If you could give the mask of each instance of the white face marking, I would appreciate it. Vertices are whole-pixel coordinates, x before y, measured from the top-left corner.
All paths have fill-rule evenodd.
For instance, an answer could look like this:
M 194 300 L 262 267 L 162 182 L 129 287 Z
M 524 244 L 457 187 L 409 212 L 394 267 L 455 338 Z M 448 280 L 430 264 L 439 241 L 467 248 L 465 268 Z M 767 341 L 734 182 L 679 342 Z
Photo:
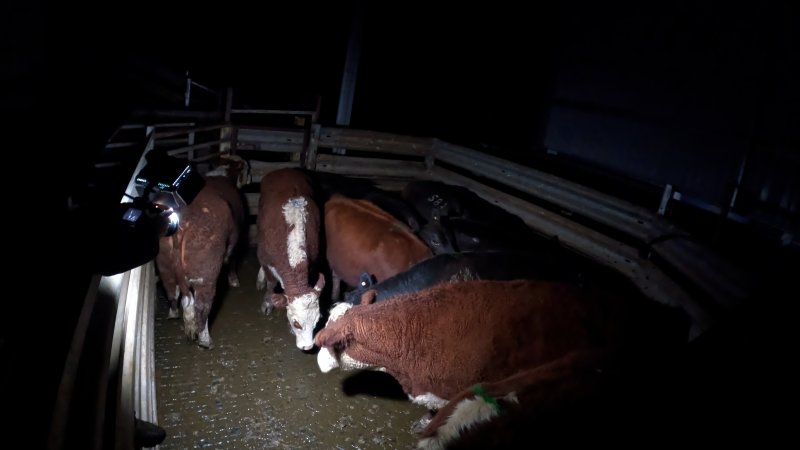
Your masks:
M 287 251 L 290 267 L 294 268 L 299 264 L 307 259 L 305 245 L 305 226 L 308 214 L 307 209 L 308 202 L 302 197 L 297 197 L 288 200 L 282 208 L 285 220 L 290 229 L 287 239 Z
M 339 365 L 337 360 L 331 353 L 328 349 L 323 347 L 320 350 L 317 356 L 317 361 L 321 372 L 326 373 L 340 366 Z
M 312 290 L 312 292 L 296 297 L 288 302 L 287 309 L 287 317 L 292 331 L 295 335 L 296 339 L 296 346 L 303 350 L 308 350 L 312 349 L 314 345 L 313 338 L 313 331 L 320 317 L 319 298 L 319 292 Z M 300 328 L 295 327 L 296 323 Z
M 449 401 L 440 398 L 434 394 L 430 393 L 425 394 L 414 397 L 409 396 L 409 398 L 413 403 L 424 406 L 428 409 L 433 410 L 437 410 L 445 406 Z
M 345 302 L 337 302 L 329 311 L 329 317 L 326 323 L 326 326 L 331 323 L 337 320 L 347 312 L 353 305 L 349 303 Z
M 282 279 L 278 273 L 275 267 L 271 266 L 268 266 L 268 268 L 277 281 L 279 282 L 281 286 L 285 289 L 285 285 Z

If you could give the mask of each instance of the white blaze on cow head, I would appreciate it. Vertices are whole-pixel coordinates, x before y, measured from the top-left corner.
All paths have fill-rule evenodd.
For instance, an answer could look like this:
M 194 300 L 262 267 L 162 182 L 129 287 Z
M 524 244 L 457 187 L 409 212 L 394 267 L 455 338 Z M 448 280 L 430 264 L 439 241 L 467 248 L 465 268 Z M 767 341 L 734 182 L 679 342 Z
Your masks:
M 377 368 L 374 366 L 354 359 L 348 355 L 343 351 L 338 351 L 335 349 L 322 346 L 317 356 L 317 361 L 321 371 L 326 373 L 336 368 L 340 368 L 344 370 L 376 369 L 374 370 L 384 371 L 384 368 Z M 346 302 L 342 302 L 334 305 L 330 311 L 328 320 L 326 326 L 342 317 L 353 305 Z
M 308 216 L 308 201 L 302 197 L 290 198 L 282 207 L 285 220 L 290 230 L 287 237 L 287 254 L 289 262 L 291 268 L 295 268 L 301 263 L 307 260 L 305 236 L 305 227 Z
M 308 292 L 289 299 L 287 306 L 287 316 L 291 330 L 295 335 L 297 347 L 303 350 L 309 350 L 313 348 L 314 344 L 313 335 L 314 329 L 320 317 L 319 296 L 325 284 L 325 278 L 323 274 L 320 274 L 317 282 L 313 289 Z

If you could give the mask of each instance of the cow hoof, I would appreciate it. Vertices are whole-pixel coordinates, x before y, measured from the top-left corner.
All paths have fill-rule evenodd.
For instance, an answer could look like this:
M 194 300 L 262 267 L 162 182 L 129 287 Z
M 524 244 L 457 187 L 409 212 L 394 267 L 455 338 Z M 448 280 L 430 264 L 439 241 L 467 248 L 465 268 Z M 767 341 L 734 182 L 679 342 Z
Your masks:
M 267 315 L 271 314 L 274 308 L 274 307 L 271 302 L 267 301 L 263 302 L 260 308 L 261 313 L 265 315 Z
M 231 272 L 230 274 L 229 272 L 228 278 L 229 286 L 237 288 L 240 287 L 239 279 L 238 278 L 236 274 Z
M 168 314 L 167 318 L 170 319 L 176 319 L 180 318 L 180 313 L 178 309 L 176 309 L 170 308 Z
M 432 414 L 429 412 L 424 416 L 414 423 L 411 428 L 412 432 L 418 434 L 422 432 L 430 423 L 432 420 Z
M 198 346 L 201 348 L 208 350 L 210 350 L 214 348 L 214 346 L 213 341 L 209 340 L 210 341 L 206 342 L 199 340 L 198 342 Z

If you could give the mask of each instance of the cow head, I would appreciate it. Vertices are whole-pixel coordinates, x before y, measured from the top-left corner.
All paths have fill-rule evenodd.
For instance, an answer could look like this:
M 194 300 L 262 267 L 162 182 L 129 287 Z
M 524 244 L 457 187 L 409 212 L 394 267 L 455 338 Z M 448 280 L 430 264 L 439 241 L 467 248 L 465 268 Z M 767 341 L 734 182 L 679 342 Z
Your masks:
M 325 285 L 325 279 L 324 275 L 320 273 L 316 285 L 311 289 L 298 295 L 287 298 L 288 302 L 286 306 L 287 310 L 287 316 L 290 326 L 291 331 L 295 335 L 297 347 L 303 350 L 311 350 L 314 344 L 313 335 L 314 329 L 320 317 L 319 297 Z
M 252 182 L 252 178 L 250 166 L 248 161 L 236 155 L 222 154 L 220 158 L 221 165 L 213 170 L 208 172 L 205 176 L 220 176 L 227 177 L 235 182 L 237 188 L 241 189 L 245 185 Z
M 342 368 L 342 370 L 352 370 L 374 368 L 369 364 L 364 363 L 354 359 L 345 353 L 346 348 L 353 339 L 353 333 L 348 331 L 346 327 L 328 327 L 334 322 L 341 318 L 353 305 L 346 302 L 336 303 L 330 311 L 329 318 L 324 329 L 319 332 L 315 338 L 315 343 L 320 346 L 320 350 L 317 356 L 317 361 L 321 371 L 326 373 L 336 368 Z
M 360 277 L 359 286 L 352 290 L 345 293 L 344 296 L 344 301 L 348 303 L 354 304 L 358 304 L 363 293 L 367 290 L 371 288 L 377 281 L 374 275 L 367 272 L 363 272 Z

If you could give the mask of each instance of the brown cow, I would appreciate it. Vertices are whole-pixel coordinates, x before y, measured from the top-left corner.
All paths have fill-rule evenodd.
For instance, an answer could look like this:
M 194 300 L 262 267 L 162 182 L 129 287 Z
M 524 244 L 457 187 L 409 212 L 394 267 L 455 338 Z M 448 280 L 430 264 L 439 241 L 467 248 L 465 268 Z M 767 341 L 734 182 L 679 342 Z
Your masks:
M 379 282 L 404 271 L 421 261 L 433 256 L 431 250 L 408 227 L 393 216 L 369 201 L 353 199 L 334 193 L 325 205 L 326 252 L 334 283 L 332 297 L 338 300 L 340 279 L 351 286 L 357 286 L 362 273 L 367 272 L 373 274 Z
M 451 398 L 446 406 L 439 410 L 421 434 L 417 448 L 428 450 L 450 448 L 455 445 L 466 448 L 483 449 L 530 448 L 531 440 L 541 444 L 545 433 L 551 436 L 558 436 L 559 443 L 564 443 L 569 435 L 573 435 L 574 427 L 583 424 L 579 415 L 591 414 L 590 420 L 600 423 L 590 407 L 614 375 L 614 367 L 609 365 L 609 355 L 603 351 L 579 350 L 568 354 L 548 363 L 521 371 L 505 379 L 496 382 L 476 384 Z M 560 428 L 556 431 L 566 415 L 568 429 Z M 530 426 L 538 422 L 539 426 L 534 433 Z
M 262 178 L 259 204 L 257 246 L 257 253 L 261 267 L 259 272 L 257 285 L 259 289 L 267 288 L 261 309 L 267 315 L 276 307 L 286 307 L 290 328 L 295 335 L 297 347 L 307 351 L 313 348 L 313 331 L 320 317 L 319 297 L 325 283 L 324 275 L 320 273 L 313 288 L 308 285 L 313 274 L 319 253 L 320 215 L 314 196 L 313 184 L 302 171 L 294 169 L 280 169 L 267 174 Z M 284 293 L 278 294 L 273 292 L 277 282 L 281 284 Z
M 414 293 L 401 295 L 378 304 L 353 306 L 346 303 L 339 304 L 332 309 L 329 322 L 314 340 L 321 348 L 317 359 L 323 373 L 340 366 L 346 369 L 372 367 L 381 368 L 397 379 L 412 401 L 435 410 L 445 405 L 447 400 L 475 383 L 499 381 L 523 369 L 537 367 L 578 349 L 621 349 L 629 343 L 645 346 L 651 336 L 660 336 L 663 328 L 654 325 L 674 326 L 672 314 L 659 305 L 644 301 L 638 303 L 557 282 L 517 280 L 513 281 L 470 281 L 442 284 Z M 669 344 L 674 336 L 677 342 L 685 342 L 685 318 L 679 317 L 682 328 L 663 337 Z
M 217 280 L 223 263 L 228 261 L 238 242 L 242 216 L 236 217 L 236 212 L 244 209 L 232 180 L 221 177 L 209 177 L 206 184 L 191 203 L 180 211 L 180 225 L 175 235 L 161 238 L 160 251 L 156 261 L 163 284 L 170 298 L 170 318 L 178 318 L 177 297 L 181 297 L 185 333 L 190 340 L 197 340 L 201 347 L 212 348 L 213 344 L 208 329 L 208 315 L 211 309 L 216 291 Z M 233 286 L 239 286 L 235 270 L 232 264 L 229 268 L 229 283 Z

